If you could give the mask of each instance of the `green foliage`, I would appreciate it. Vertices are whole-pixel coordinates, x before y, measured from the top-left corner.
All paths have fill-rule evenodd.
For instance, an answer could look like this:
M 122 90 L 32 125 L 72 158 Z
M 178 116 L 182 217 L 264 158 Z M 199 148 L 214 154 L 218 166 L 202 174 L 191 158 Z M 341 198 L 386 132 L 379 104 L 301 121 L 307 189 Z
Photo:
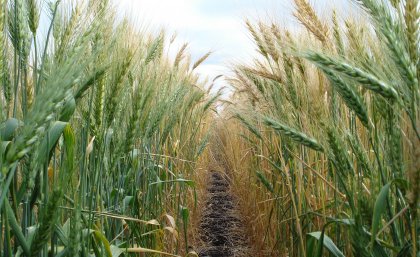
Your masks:
M 39 256 L 42 250 L 47 243 L 56 224 L 58 216 L 59 208 L 59 203 L 62 196 L 62 192 L 58 189 L 53 191 L 50 196 L 50 198 L 44 209 L 42 211 L 41 217 L 39 222 L 39 226 L 36 230 L 34 237 L 32 240 L 30 250 L 31 256 Z
M 338 248 L 334 243 L 331 238 L 326 235 L 322 232 L 317 231 L 319 232 L 312 232 L 307 234 L 308 238 L 309 236 L 310 238 L 307 243 L 308 245 L 307 251 L 307 255 L 310 256 L 316 251 L 315 246 L 320 247 L 318 246 L 320 243 L 321 247 L 327 248 L 332 255 L 336 257 L 344 257 L 344 255 Z M 322 251 L 323 250 L 318 250 L 318 255 L 313 255 L 314 257 L 316 256 L 321 257 L 322 255 Z M 319 243 L 318 245 L 313 242 L 317 242 L 312 240 L 316 239 Z
M 179 206 L 189 206 L 191 200 L 187 197 L 195 188 L 191 178 L 196 165 L 207 145 L 209 132 L 206 123 L 219 96 L 208 94 L 198 78 L 181 59 L 176 66 L 164 53 L 169 44 L 165 40 L 165 32 L 155 35 L 146 31 L 140 32 L 126 20 L 121 21 L 115 17 L 115 11 L 108 1 L 80 1 L 76 2 L 52 1 L 46 9 L 42 0 L 17 0 L 13 1 L 0 1 L 0 94 L 0 151 L 0 223 L 4 229 L 0 234 L 0 255 L 51 256 L 128 256 L 126 249 L 142 246 L 143 251 L 178 253 L 182 239 L 166 244 L 163 226 L 159 220 L 169 212 L 177 222 L 173 230 L 183 222 L 185 236 L 190 226 L 185 218 L 185 212 L 179 212 Z M 48 33 L 37 33 L 41 16 L 45 17 Z
M 264 120 L 265 125 L 266 125 L 283 134 L 288 137 L 289 137 L 297 143 L 298 143 L 313 149 L 317 151 L 323 151 L 323 147 L 314 139 L 309 137 L 305 134 L 296 130 L 285 125 L 275 121 L 270 118 L 266 117 Z

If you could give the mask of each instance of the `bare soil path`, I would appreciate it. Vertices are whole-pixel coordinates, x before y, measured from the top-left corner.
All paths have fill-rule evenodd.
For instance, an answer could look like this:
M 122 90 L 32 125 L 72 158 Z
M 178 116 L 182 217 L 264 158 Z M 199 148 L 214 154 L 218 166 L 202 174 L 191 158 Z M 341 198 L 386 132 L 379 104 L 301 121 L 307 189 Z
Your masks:
M 209 184 L 207 190 L 207 200 L 202 215 L 200 228 L 201 234 L 200 236 L 205 245 L 199 252 L 199 257 L 228 257 L 251 256 L 249 252 L 249 246 L 241 216 L 238 210 L 237 202 L 230 190 L 230 185 L 225 174 L 218 171 L 211 171 L 209 175 Z

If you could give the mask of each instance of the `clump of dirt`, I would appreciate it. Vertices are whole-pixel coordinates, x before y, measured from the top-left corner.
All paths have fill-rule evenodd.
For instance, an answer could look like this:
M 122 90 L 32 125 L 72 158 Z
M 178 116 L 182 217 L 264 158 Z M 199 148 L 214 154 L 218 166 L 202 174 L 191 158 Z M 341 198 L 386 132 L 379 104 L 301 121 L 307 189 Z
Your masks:
M 219 171 L 210 171 L 210 182 L 207 189 L 208 196 L 202 216 L 200 228 L 201 233 L 200 236 L 204 245 L 199 251 L 199 257 L 228 257 L 251 256 L 248 242 L 244 232 L 243 223 L 238 212 L 238 208 L 236 200 L 229 190 L 230 186 L 226 178 Z

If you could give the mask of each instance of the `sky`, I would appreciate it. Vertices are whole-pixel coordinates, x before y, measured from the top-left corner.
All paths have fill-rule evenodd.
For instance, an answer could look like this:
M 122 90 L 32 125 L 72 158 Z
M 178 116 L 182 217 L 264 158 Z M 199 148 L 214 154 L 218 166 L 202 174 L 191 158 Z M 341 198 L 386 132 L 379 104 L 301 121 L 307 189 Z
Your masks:
M 211 79 L 216 76 L 227 72 L 230 64 L 239 61 L 245 61 L 251 59 L 255 48 L 249 35 L 246 30 L 244 23 L 245 18 L 252 20 L 260 19 L 268 21 L 276 21 L 285 26 L 296 29 L 300 26 L 293 17 L 294 6 L 291 0 L 114 0 L 120 12 L 128 15 L 140 26 L 144 26 L 158 30 L 164 28 L 170 34 L 177 33 L 177 42 L 179 46 L 186 42 L 190 43 L 188 49 L 192 56 L 194 62 L 210 50 L 214 53 L 196 70 L 203 76 L 207 76 Z M 348 0 L 310 0 L 319 14 L 330 16 L 333 7 L 344 14 L 351 7 Z

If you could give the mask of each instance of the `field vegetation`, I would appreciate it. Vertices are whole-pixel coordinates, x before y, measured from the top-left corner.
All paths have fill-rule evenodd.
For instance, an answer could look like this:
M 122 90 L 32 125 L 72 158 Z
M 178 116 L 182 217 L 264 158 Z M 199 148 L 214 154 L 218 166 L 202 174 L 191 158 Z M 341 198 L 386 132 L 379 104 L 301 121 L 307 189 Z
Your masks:
M 235 89 L 231 104 L 226 107 L 225 119 L 230 121 L 224 125 L 227 140 L 225 151 L 234 169 L 236 190 L 255 234 L 255 244 L 266 256 L 376 256 L 419 256 L 419 219 L 418 215 L 420 173 L 419 50 L 419 2 L 414 0 L 399 1 L 351 0 L 361 17 L 341 17 L 335 12 L 329 17 L 319 17 L 307 0 L 295 0 L 295 17 L 305 31 L 290 31 L 279 24 L 262 20 L 254 22 L 245 21 L 258 53 L 253 63 L 236 64 L 231 82 Z
M 233 64 L 233 73 L 227 80 L 233 91 L 229 100 L 220 100 L 222 89 L 214 93 L 212 81 L 202 82 L 195 69 L 210 55 L 192 61 L 185 43 L 172 57 L 177 38 L 162 31 L 134 27 L 128 18 L 122 18 L 109 0 L 70 1 L 0 0 L 0 256 L 18 256 L 198 256 L 190 246 L 200 243 L 200 216 L 212 217 L 212 211 L 204 210 L 207 185 L 211 183 L 220 190 L 214 194 L 229 201 L 220 204 L 233 216 L 226 220 L 238 228 L 232 241 L 244 244 L 243 256 L 304 256 L 419 257 L 420 127 L 419 0 L 351 0 L 360 17 L 343 16 L 336 12 L 319 17 L 308 0 L 294 0 L 296 20 L 302 25 L 299 31 L 288 30 L 281 24 L 266 20 L 244 21 L 257 50 L 254 61 Z M 220 217 L 224 213 L 213 206 Z
M 168 58 L 168 49 L 176 39 L 167 37 L 165 32 L 142 31 L 133 27 L 128 20 L 117 18 L 115 10 L 108 1 L 53 1 L 49 4 L 43 1 L 30 0 L 0 1 L 0 79 L 1 83 L 0 114 L 1 125 L 0 222 L 0 256 L 119 256 L 125 253 L 165 252 L 176 253 L 184 249 L 190 209 L 193 205 L 194 182 L 189 179 L 208 139 L 208 119 L 215 96 L 210 96 L 193 72 L 208 55 L 193 63 L 184 46 L 175 58 Z

